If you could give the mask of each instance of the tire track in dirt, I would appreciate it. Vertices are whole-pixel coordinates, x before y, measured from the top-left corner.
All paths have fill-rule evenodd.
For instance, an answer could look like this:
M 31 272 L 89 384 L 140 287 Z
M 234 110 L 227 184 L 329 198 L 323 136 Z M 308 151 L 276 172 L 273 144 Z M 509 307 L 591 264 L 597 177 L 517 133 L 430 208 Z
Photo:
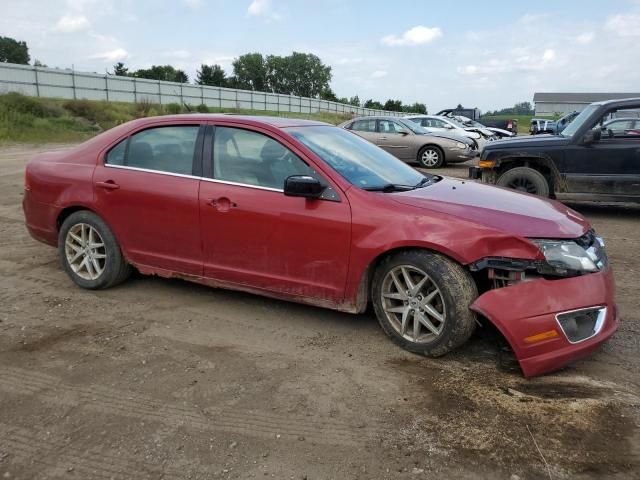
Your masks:
M 210 432 L 221 431 L 265 438 L 274 438 L 277 434 L 283 438 L 295 440 L 302 436 L 313 442 L 333 445 L 360 446 L 382 434 L 386 430 L 381 426 L 360 428 L 328 418 L 312 418 L 288 415 L 280 415 L 258 411 L 232 411 L 227 409 L 211 408 L 200 409 L 168 404 L 144 395 L 121 391 L 102 386 L 94 385 L 80 387 L 66 384 L 59 378 L 14 367 L 5 367 L 0 370 L 0 390 L 10 394 L 34 396 L 37 400 L 67 407 L 80 407 L 100 413 L 146 420 L 168 425 L 184 424 L 185 427 L 198 432 Z

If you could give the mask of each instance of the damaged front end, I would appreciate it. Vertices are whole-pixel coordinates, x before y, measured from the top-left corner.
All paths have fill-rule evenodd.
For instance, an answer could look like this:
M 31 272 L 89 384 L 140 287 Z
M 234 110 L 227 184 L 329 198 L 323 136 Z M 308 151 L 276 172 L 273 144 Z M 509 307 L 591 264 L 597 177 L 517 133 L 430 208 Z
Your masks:
M 509 342 L 526 377 L 548 372 L 589 354 L 615 332 L 618 322 L 614 298 L 614 281 L 602 240 L 592 230 L 575 240 L 541 239 L 530 239 L 540 250 L 542 258 L 532 260 L 497 257 L 486 257 L 469 265 L 481 294 L 469 308 L 489 319 Z

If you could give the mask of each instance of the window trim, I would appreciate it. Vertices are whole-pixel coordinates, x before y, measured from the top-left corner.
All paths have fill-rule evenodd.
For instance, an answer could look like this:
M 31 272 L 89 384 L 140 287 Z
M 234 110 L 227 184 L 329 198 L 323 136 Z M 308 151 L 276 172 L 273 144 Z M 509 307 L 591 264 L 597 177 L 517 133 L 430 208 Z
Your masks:
M 126 169 L 148 173 L 156 173 L 187 178 L 202 178 L 203 156 L 203 149 L 206 124 L 200 123 L 179 123 L 177 124 L 151 125 L 136 131 L 130 133 L 123 139 L 121 138 L 106 150 L 102 157 L 103 166 L 113 168 Z M 161 170 L 129 166 L 128 161 L 129 150 L 132 137 L 147 130 L 165 128 L 170 128 L 172 127 L 198 127 L 198 130 L 194 147 L 194 152 L 192 156 L 191 174 L 183 174 Z M 126 142 L 125 148 L 124 165 L 117 165 L 108 163 L 107 158 L 110 152 L 123 142 Z

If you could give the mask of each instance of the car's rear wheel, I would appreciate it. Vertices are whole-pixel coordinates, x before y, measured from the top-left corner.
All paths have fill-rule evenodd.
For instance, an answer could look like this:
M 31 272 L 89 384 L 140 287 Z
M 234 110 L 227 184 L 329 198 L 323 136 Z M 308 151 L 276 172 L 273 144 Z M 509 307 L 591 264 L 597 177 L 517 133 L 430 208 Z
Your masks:
M 538 171 L 528 167 L 517 167 L 507 171 L 500 176 L 497 181 L 497 185 L 513 189 L 519 191 L 537 195 L 545 197 L 549 197 L 549 185 L 546 178 Z
M 468 308 L 477 296 L 477 288 L 471 276 L 458 264 L 441 255 L 421 250 L 407 250 L 388 257 L 381 262 L 374 274 L 371 293 L 376 315 L 385 333 L 393 340 L 408 351 L 434 357 L 443 355 L 466 342 L 475 329 L 475 314 Z
M 99 289 L 112 287 L 124 281 L 131 274 L 131 268 L 124 258 L 115 236 L 101 218 L 89 211 L 79 211 L 72 214 L 63 222 L 59 232 L 58 243 L 59 251 L 64 268 L 73 281 L 82 288 L 91 289 Z
M 423 167 L 428 169 L 441 167 L 444 163 L 445 159 L 443 151 L 438 147 L 429 145 L 422 148 L 418 154 L 418 163 Z

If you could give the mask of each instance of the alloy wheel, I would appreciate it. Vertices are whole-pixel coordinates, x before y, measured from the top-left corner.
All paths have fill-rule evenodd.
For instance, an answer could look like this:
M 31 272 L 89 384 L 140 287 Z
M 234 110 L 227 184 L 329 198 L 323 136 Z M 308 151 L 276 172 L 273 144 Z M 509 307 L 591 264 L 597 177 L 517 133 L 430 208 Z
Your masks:
M 442 333 L 446 318 L 446 311 L 443 296 L 436 284 L 425 272 L 411 265 L 399 265 L 388 272 L 382 283 L 381 296 L 381 303 L 386 316 L 394 330 L 404 338 L 415 343 L 426 343 L 431 342 Z
M 95 228 L 90 225 L 83 223 L 79 223 L 72 226 L 68 232 L 65 241 L 65 250 L 66 260 L 75 274 L 86 280 L 96 280 L 104 273 L 107 258 L 105 245 L 103 239 Z
M 507 184 L 507 187 L 515 190 L 524 192 L 532 194 L 537 194 L 538 190 L 536 186 L 532 181 L 527 178 L 523 177 L 517 177 Z

